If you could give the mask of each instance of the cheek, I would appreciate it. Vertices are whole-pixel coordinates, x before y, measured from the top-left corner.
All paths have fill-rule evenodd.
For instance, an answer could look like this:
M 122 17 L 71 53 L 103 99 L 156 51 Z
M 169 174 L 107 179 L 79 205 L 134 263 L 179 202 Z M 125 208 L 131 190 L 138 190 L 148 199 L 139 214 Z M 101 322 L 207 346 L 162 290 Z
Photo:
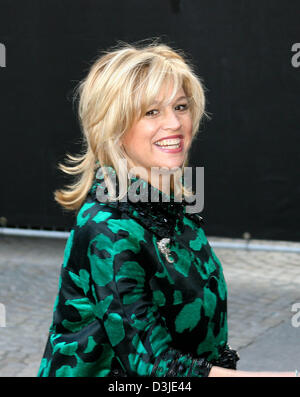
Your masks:
M 153 137 L 152 133 L 144 130 L 139 129 L 138 131 L 130 131 L 126 134 L 122 140 L 123 145 L 127 153 L 130 157 L 137 158 L 141 157 L 146 160 L 145 156 L 148 157 L 149 153 L 153 149 L 151 141 Z
M 188 118 L 184 121 L 184 126 L 185 134 L 188 139 L 191 139 L 192 135 L 192 131 L 193 125 L 192 120 L 190 117 Z
M 188 151 L 190 149 L 192 140 L 192 131 L 193 125 L 191 121 L 189 120 L 185 123 L 184 127 L 185 133 L 185 151 Z

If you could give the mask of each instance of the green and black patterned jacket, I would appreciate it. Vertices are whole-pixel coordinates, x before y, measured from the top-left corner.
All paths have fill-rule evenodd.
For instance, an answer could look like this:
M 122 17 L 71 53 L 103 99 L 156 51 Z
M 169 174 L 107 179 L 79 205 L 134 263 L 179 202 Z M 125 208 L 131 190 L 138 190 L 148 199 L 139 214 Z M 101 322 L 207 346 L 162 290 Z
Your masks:
M 97 188 L 103 189 L 105 185 L 103 177 L 95 180 L 83 205 L 78 213 L 66 245 L 59 283 L 59 289 L 54 308 L 53 319 L 38 376 L 51 377 L 155 376 L 196 377 L 207 376 L 213 364 L 235 369 L 237 355 L 227 344 L 227 291 L 220 262 L 206 239 L 202 225 L 203 219 L 195 214 L 187 214 L 184 204 L 172 201 L 163 203 L 125 202 L 118 201 L 106 203 L 99 202 L 96 196 Z M 153 188 L 144 181 L 132 177 L 132 182 L 142 182 L 141 186 L 149 191 Z M 164 194 L 156 189 L 161 201 Z M 165 241 L 170 244 L 161 246 Z

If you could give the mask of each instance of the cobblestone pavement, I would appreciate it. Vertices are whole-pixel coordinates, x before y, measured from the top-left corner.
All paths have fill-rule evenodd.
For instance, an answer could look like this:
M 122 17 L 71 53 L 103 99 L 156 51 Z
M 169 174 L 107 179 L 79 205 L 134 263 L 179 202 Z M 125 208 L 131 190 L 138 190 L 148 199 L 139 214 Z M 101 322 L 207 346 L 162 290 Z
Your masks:
M 59 274 L 66 240 L 59 239 L 32 238 L 0 236 L 0 303 L 5 306 L 6 318 L 6 326 L 0 328 L 0 377 L 35 377 L 37 372 L 45 345 L 52 314 L 52 310 L 57 291 Z M 252 345 L 273 328 L 283 323 L 291 324 L 294 314 L 291 310 L 293 304 L 300 301 L 300 254 L 286 252 L 238 250 L 213 247 L 222 263 L 229 293 L 228 302 L 229 344 L 239 350 L 242 362 L 244 348 Z M 223 239 L 210 237 L 209 240 L 214 247 L 214 242 L 232 242 L 238 240 Z M 267 243 L 288 245 L 300 247 L 297 243 L 256 241 L 263 244 Z M 283 349 L 289 340 L 282 335 Z

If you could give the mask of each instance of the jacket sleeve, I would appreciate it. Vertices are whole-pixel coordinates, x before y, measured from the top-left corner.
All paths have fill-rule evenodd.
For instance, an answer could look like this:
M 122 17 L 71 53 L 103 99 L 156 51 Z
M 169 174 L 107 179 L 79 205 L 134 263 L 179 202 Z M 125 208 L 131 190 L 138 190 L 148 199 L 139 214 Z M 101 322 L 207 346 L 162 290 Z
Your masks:
M 152 293 L 149 283 L 153 261 L 145 249 L 144 229 L 138 224 L 132 220 L 111 219 L 101 225 L 101 231 L 88 243 L 88 254 L 91 270 L 91 283 L 96 315 L 101 322 L 118 359 L 128 376 L 147 376 L 162 377 L 166 376 L 185 377 L 197 377 L 208 376 L 211 366 L 209 362 L 204 359 L 192 357 L 188 354 L 183 354 L 171 347 L 172 339 L 163 318 L 159 313 L 153 300 Z

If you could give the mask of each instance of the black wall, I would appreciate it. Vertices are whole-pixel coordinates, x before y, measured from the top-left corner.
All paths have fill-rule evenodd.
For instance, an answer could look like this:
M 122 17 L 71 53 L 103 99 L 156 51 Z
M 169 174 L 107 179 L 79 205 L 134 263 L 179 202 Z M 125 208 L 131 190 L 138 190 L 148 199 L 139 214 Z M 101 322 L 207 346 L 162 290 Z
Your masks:
M 292 45 L 300 42 L 300 3 L 296 0 L 183 0 L 179 1 L 157 0 L 115 0 L 111 2 L 98 0 L 0 0 L 0 42 L 6 46 L 6 67 L 0 67 L 1 170 L 0 217 L 6 217 L 8 226 L 66 229 L 72 227 L 73 217 L 63 212 L 53 199 L 53 191 L 68 181 L 56 168 L 57 162 L 63 160 L 65 152 L 74 153 L 80 151 L 80 132 L 75 109 L 71 101 L 72 88 L 86 75 L 89 65 L 99 52 L 121 40 L 131 42 L 159 35 L 166 43 L 183 50 L 191 57 L 207 89 L 208 111 L 212 117 L 202 125 L 201 132 L 192 150 L 192 166 L 205 166 L 205 206 L 202 215 L 206 222 L 206 232 L 210 235 L 240 237 L 247 231 L 254 238 L 261 238 L 299 241 L 300 237 L 300 111 L 300 62 L 292 62 Z

